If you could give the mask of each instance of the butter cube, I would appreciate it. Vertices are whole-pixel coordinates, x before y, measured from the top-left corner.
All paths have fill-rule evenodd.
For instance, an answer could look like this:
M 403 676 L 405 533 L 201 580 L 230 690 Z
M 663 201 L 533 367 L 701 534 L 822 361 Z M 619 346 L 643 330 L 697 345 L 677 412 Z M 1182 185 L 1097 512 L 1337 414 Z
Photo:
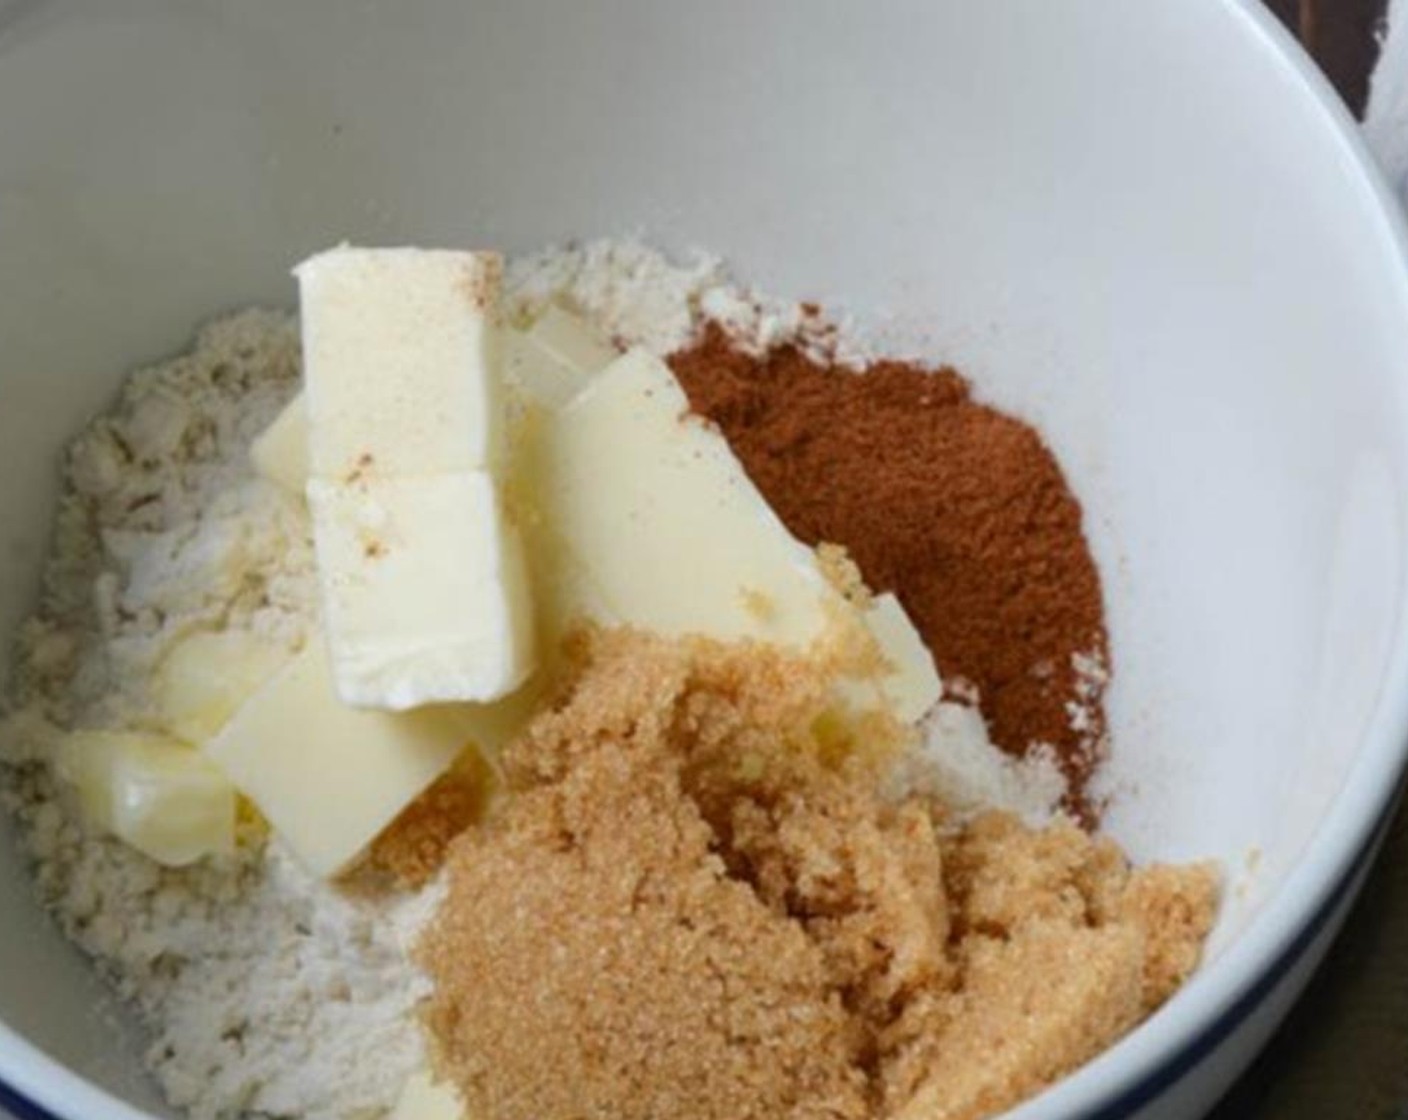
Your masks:
M 433 1079 L 428 1073 L 417 1073 L 408 1078 L 400 1097 L 387 1120 L 466 1120 L 466 1113 L 462 1099 L 453 1086 Z
M 618 351 L 579 318 L 552 304 L 526 332 L 511 330 L 505 332 L 503 350 L 506 378 L 524 397 L 546 408 L 558 408 L 565 404 L 585 386 L 587 377 L 603 369 L 619 356 Z
M 546 417 L 527 446 L 523 494 L 538 506 L 533 531 L 533 568 L 540 602 L 558 633 L 577 620 L 632 625 L 666 634 L 698 633 L 723 640 L 756 639 L 801 649 L 821 636 L 838 611 L 850 610 L 822 573 L 814 552 L 793 538 L 756 489 L 720 432 L 689 413 L 687 398 L 664 362 L 642 351 L 634 351 L 609 365 L 563 409 Z M 941 687 L 932 657 L 895 596 L 880 595 L 863 617 L 889 668 L 869 681 L 849 681 L 845 691 L 859 703 L 887 703 L 900 719 L 913 723 L 938 701 Z
M 290 658 L 288 651 L 246 632 L 232 631 L 198 631 L 183 639 L 168 652 L 156 670 L 153 689 L 158 718 L 165 730 L 188 743 L 199 745 L 212 738 L 234 714 L 241 704 Z
M 540 522 L 527 534 L 530 572 L 533 584 L 537 631 L 537 646 L 549 658 L 560 649 L 562 641 L 574 626 L 586 623 L 607 627 L 623 625 L 624 621 L 618 612 L 607 604 L 591 574 L 549 526 Z
M 313 642 L 250 698 L 204 752 L 254 804 L 313 873 L 330 877 L 345 869 L 401 811 L 448 768 L 468 742 L 463 710 L 434 705 L 404 714 L 362 710 L 346 707 L 336 695 L 324 643 Z
M 308 441 L 308 424 L 304 397 L 301 393 L 292 399 L 270 425 L 252 443 L 250 453 L 255 470 L 265 478 L 301 498 L 309 474 Z
M 893 594 L 886 593 L 875 597 L 863 619 L 889 665 L 889 670 L 878 678 L 878 686 L 897 717 L 908 723 L 917 722 L 940 700 L 942 689 L 941 680 L 930 652 L 899 601 Z
M 323 595 L 325 625 L 340 694 L 345 703 L 401 710 L 430 702 L 497 699 L 516 689 L 533 669 L 533 627 L 525 560 L 517 531 L 509 525 L 490 476 L 478 471 L 402 479 L 368 479 L 349 485 L 311 480 L 308 488 Z
M 546 419 L 527 450 L 525 493 L 537 496 L 535 548 L 565 550 L 586 576 L 607 619 L 668 635 L 703 634 L 726 640 L 749 638 L 802 648 L 821 636 L 828 619 L 826 605 L 839 599 L 822 575 L 813 552 L 792 537 L 756 489 L 719 431 L 689 413 L 688 400 L 669 369 L 655 356 L 636 349 L 609 365 L 566 407 Z
M 502 262 L 498 254 L 343 248 L 319 255 L 299 265 L 311 470 L 308 486 L 326 628 L 339 695 L 348 703 L 397 710 L 443 701 L 493 701 L 514 690 L 534 668 L 531 610 L 522 548 L 497 495 L 505 413 L 497 354 L 497 308 Z
M 60 777 L 74 788 L 86 819 L 96 828 L 109 833 L 154 860 L 168 866 L 184 866 L 210 855 L 227 854 L 233 850 L 237 800 L 234 788 L 217 769 L 196 750 L 164 736 L 130 732 L 82 731 L 71 734 L 61 745 L 55 765 Z
M 549 698 L 550 682 L 545 675 L 536 675 L 522 687 L 503 699 L 488 704 L 456 703 L 435 706 L 435 710 L 440 711 L 458 728 L 462 741 L 471 745 L 491 768 L 497 768 L 500 753 L 525 727 Z
M 499 254 L 410 249 L 366 249 L 343 247 L 316 255 L 298 266 L 311 474 L 330 481 L 375 474 L 402 477 L 485 468 L 496 461 L 503 417 L 497 361 L 497 305 L 503 264 Z
M 553 304 L 526 332 L 504 327 L 499 347 L 506 380 L 526 399 L 544 407 L 558 408 L 584 387 L 586 379 L 614 361 L 620 353 L 580 318 Z M 298 394 L 251 446 L 251 458 L 258 473 L 302 498 L 310 472 L 308 419 L 304 393 Z

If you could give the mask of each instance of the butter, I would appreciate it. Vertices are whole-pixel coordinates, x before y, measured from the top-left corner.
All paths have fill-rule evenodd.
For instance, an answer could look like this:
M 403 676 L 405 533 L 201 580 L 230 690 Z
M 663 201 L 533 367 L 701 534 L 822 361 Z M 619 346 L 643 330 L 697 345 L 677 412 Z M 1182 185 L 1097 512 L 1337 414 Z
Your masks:
M 406 477 L 486 468 L 497 459 L 503 416 L 497 354 L 497 310 L 502 264 L 499 254 L 410 249 L 370 249 L 343 247 L 311 257 L 294 270 L 299 282 L 311 475 L 329 481 L 374 473 L 387 477 Z
M 905 723 L 916 723 L 940 700 L 942 689 L 941 680 L 932 656 L 898 599 L 890 592 L 874 598 L 863 619 L 887 663 L 887 671 L 878 676 L 876 683 L 897 717 Z
M 558 408 L 583 388 L 588 377 L 606 367 L 620 353 L 580 318 L 553 304 L 526 332 L 504 327 L 499 347 L 506 382 L 524 399 L 545 408 Z M 257 473 L 302 498 L 310 472 L 308 422 L 304 395 L 299 393 L 253 443 L 250 456 Z
M 275 419 L 252 443 L 250 453 L 252 463 L 257 473 L 286 490 L 301 497 L 309 474 L 308 439 L 308 425 L 305 399 L 301 393 L 292 399 Z
M 299 265 L 311 474 L 306 491 L 312 516 L 325 628 L 338 695 L 348 704 L 397 710 L 446 701 L 493 701 L 516 689 L 535 668 L 531 606 L 522 547 L 497 495 L 506 420 L 496 341 L 501 259 L 497 254 L 341 248 Z
M 585 374 L 594 373 L 604 368 L 620 356 L 620 351 L 585 320 L 556 304 L 549 304 L 526 332 L 526 336 L 543 351 L 564 365 Z
M 244 793 L 313 873 L 330 877 L 345 869 L 402 810 L 447 769 L 470 740 L 465 710 L 432 705 L 406 714 L 348 708 L 336 695 L 324 643 L 314 642 L 252 696 L 205 749 L 206 756 Z
M 607 625 L 630 625 L 669 635 L 700 634 L 723 640 L 754 639 L 801 650 L 823 636 L 840 612 L 851 610 L 824 575 L 814 552 L 794 539 L 757 490 L 720 432 L 689 412 L 688 401 L 667 365 L 644 351 L 633 351 L 600 372 L 568 405 L 544 417 L 526 446 L 522 492 L 537 511 L 532 520 L 532 567 L 548 635 L 555 636 L 580 619 Z M 880 595 L 860 620 L 870 631 L 887 666 L 870 680 L 846 682 L 842 692 L 863 707 L 884 703 L 903 721 L 916 722 L 940 698 L 941 684 L 931 655 L 894 595 Z
M 746 475 L 724 439 L 700 420 L 687 416 L 688 402 L 665 364 L 639 351 L 626 359 L 580 318 L 552 305 L 526 331 L 504 330 L 501 350 L 506 382 L 521 398 L 541 407 L 527 420 L 526 453 L 507 483 L 528 524 L 528 560 L 537 612 L 538 649 L 550 649 L 574 621 L 630 624 L 674 634 L 696 632 L 723 639 L 756 638 L 801 648 L 821 634 L 839 601 L 822 576 L 812 553 L 788 534 Z M 894 596 L 878 596 L 865 619 L 891 669 L 875 681 L 857 682 L 851 697 L 867 704 L 886 702 L 906 721 L 916 720 L 939 699 L 940 685 L 931 657 Z M 299 407 L 294 402 L 276 426 Z
M 516 530 L 507 523 L 492 480 L 481 471 L 397 480 L 370 480 L 350 486 L 311 481 L 308 488 L 325 609 L 325 625 L 342 699 L 351 704 L 402 710 L 429 702 L 502 697 L 520 686 L 533 666 L 532 616 L 523 550 Z
M 505 378 L 524 398 L 543 407 L 555 409 L 564 405 L 584 387 L 589 376 L 603 369 L 619 356 L 618 352 L 581 319 L 552 304 L 525 333 L 509 329 L 504 336 Z
M 190 744 L 200 745 L 214 737 L 251 693 L 255 692 L 291 655 L 285 650 L 244 631 L 198 631 L 181 640 L 167 653 L 154 674 L 153 691 L 158 720 L 166 731 Z
M 134 732 L 82 731 L 73 733 L 61 744 L 56 761 L 57 772 L 75 791 L 85 819 L 94 827 L 110 834 L 163 865 L 175 867 L 188 865 L 208 856 L 233 852 L 237 797 L 231 783 L 196 750 L 165 736 Z
M 466 1113 L 462 1099 L 453 1086 L 435 1080 L 427 1073 L 412 1074 L 407 1081 L 397 1102 L 387 1120 L 466 1120 Z
M 661 360 L 637 349 L 614 361 L 562 410 L 547 416 L 526 451 L 524 489 L 538 505 L 533 546 L 550 554 L 557 549 L 567 554 L 558 566 L 584 573 L 597 608 L 610 616 L 599 621 L 628 624 L 667 635 L 702 634 L 725 640 L 756 639 L 801 649 L 820 637 L 827 623 L 827 604 L 838 599 L 822 575 L 812 551 L 793 538 L 751 483 L 721 433 L 690 413 L 683 390 Z

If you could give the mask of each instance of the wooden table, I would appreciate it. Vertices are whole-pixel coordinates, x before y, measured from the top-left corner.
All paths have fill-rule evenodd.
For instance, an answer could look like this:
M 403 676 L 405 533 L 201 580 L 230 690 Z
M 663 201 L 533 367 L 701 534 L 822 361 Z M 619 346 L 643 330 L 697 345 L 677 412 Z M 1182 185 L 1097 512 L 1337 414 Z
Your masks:
M 1267 4 L 1298 36 L 1357 114 L 1362 112 L 1367 93 L 1369 72 L 1377 52 L 1374 30 L 1385 14 L 1386 0 L 1266 0 Z

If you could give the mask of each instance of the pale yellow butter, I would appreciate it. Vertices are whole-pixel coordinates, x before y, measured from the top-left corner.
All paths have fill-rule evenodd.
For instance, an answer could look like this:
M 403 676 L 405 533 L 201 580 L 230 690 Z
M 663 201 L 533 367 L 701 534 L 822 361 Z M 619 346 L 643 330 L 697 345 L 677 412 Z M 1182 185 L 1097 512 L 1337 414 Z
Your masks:
M 942 689 L 941 680 L 932 656 L 898 599 L 890 592 L 875 597 L 863 619 L 888 664 L 888 671 L 881 674 L 876 682 L 895 714 L 904 722 L 917 722 L 940 700 Z
M 336 695 L 324 643 L 314 642 L 253 695 L 204 752 L 252 802 L 313 873 L 331 877 L 347 867 L 411 801 L 447 769 L 470 740 L 464 708 L 432 706 L 405 713 L 359 710 L 343 704 Z
M 619 352 L 579 317 L 551 304 L 526 332 L 505 331 L 503 347 L 506 380 L 529 401 L 547 408 L 558 408 L 570 401 L 584 386 L 588 377 L 606 367 L 619 356 Z
M 374 249 L 343 247 L 314 256 L 297 267 L 311 475 L 331 481 L 375 473 L 389 478 L 486 468 L 495 461 L 502 436 L 503 413 L 497 351 L 497 309 L 503 260 L 499 254 L 404 248 Z
M 506 380 L 522 398 L 541 407 L 558 408 L 583 388 L 588 377 L 602 369 L 620 355 L 618 351 L 580 318 L 554 305 L 549 307 L 526 332 L 503 327 L 499 351 Z M 253 443 L 250 454 L 257 472 L 301 498 L 310 473 L 307 412 L 304 395 L 299 393 Z
M 720 432 L 691 414 L 682 389 L 661 359 L 637 349 L 614 361 L 562 410 L 547 417 L 525 455 L 525 490 L 538 504 L 539 546 L 564 549 L 585 576 L 609 619 L 667 635 L 704 634 L 725 640 L 751 638 L 802 648 L 819 637 L 827 623 L 825 604 L 835 598 L 811 551 L 790 535 L 748 478 Z
M 753 639 L 801 649 L 818 639 L 846 605 L 822 573 L 815 553 L 793 537 L 753 485 L 722 434 L 689 411 L 687 398 L 664 362 L 643 351 L 634 351 L 605 368 L 569 405 L 546 417 L 527 446 L 523 490 L 535 504 L 533 570 L 540 583 L 539 598 L 561 629 L 577 619 L 634 626 L 670 635 L 699 634 L 723 640 Z M 938 701 L 941 688 L 933 660 L 896 597 L 881 594 L 862 618 L 888 664 L 888 671 L 846 689 L 858 703 L 887 703 L 902 720 L 914 722 Z
M 233 786 L 216 767 L 191 747 L 162 735 L 110 731 L 76 731 L 61 744 L 56 762 L 58 775 L 75 789 L 83 814 L 92 826 L 110 834 L 166 866 L 184 866 L 211 855 L 227 854 L 233 850 L 237 798 Z
M 308 454 L 308 426 L 305 397 L 300 393 L 290 401 L 275 419 L 251 444 L 250 454 L 253 465 L 258 473 L 288 491 L 301 497 L 310 469 Z
M 537 346 L 563 364 L 583 373 L 590 374 L 604 368 L 621 355 L 619 350 L 596 329 L 580 317 L 555 304 L 549 304 L 525 333 Z
M 501 258 L 493 253 L 343 248 L 313 257 L 299 268 L 311 474 L 306 488 L 314 531 L 325 627 L 338 694 L 349 704 L 398 710 L 439 702 L 497 700 L 521 684 L 535 667 L 530 598 L 522 548 L 498 497 L 505 412 L 497 343 Z
M 370 479 L 350 485 L 311 480 L 308 487 L 325 608 L 325 625 L 341 696 L 347 703 L 400 710 L 433 701 L 500 698 L 515 690 L 534 667 L 534 640 L 527 572 L 518 532 L 507 522 L 493 482 L 485 472 L 460 472 L 404 479 Z
M 387 1120 L 468 1120 L 462 1099 L 453 1086 L 435 1080 L 427 1073 L 412 1074 L 407 1081 L 398 1100 Z
M 288 650 L 241 630 L 194 632 L 172 647 L 157 667 L 152 687 L 158 717 L 165 730 L 188 743 L 199 745 L 211 739 L 235 713 L 239 706 L 291 657 Z

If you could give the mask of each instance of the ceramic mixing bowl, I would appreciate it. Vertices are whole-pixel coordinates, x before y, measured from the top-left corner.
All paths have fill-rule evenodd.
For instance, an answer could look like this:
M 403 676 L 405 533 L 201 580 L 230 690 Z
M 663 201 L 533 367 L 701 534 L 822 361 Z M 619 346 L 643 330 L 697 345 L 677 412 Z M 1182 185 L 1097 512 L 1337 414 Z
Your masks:
M 1216 857 L 1227 872 L 1228 896 L 1203 969 L 1170 1004 L 1115 1048 L 1019 1111 L 1021 1118 L 1192 1117 L 1210 1105 L 1268 1035 L 1325 950 L 1376 847 L 1403 769 L 1408 718 L 1405 516 L 1408 505 L 1408 275 L 1401 224 L 1338 103 L 1295 48 L 1252 0 L 1124 4 L 1101 0 L 526 0 L 219 3 L 215 0 L 0 0 L 0 625 L 6 633 L 34 602 L 61 444 L 113 394 L 124 367 L 181 348 L 197 320 L 249 302 L 291 303 L 290 264 L 338 240 L 531 248 L 560 239 L 640 230 L 669 247 L 717 250 L 759 287 L 844 308 L 894 347 L 959 364 L 986 398 L 1041 424 L 1082 498 L 1107 590 L 1115 663 L 1109 827 L 1139 858 Z M 0 1094 L 22 1116 L 131 1120 L 166 1115 L 140 1072 L 140 1036 L 38 910 L 13 843 L 0 835 Z

